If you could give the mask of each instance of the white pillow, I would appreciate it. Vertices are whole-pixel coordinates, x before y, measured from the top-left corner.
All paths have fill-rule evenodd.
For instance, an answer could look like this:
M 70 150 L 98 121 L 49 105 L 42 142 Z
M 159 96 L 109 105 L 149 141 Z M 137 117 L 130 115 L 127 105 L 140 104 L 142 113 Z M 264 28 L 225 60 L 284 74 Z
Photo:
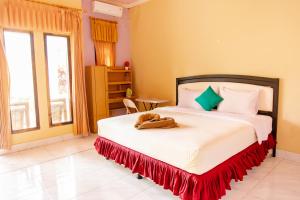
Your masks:
M 178 107 L 191 108 L 195 109 L 204 110 L 200 104 L 195 101 L 195 99 L 203 93 L 207 88 L 203 90 L 196 90 L 184 88 L 179 88 L 178 99 Z M 218 88 L 212 87 L 215 92 L 218 93 Z
M 201 110 L 205 110 L 201 107 L 202 106 L 195 101 L 195 100 L 198 96 L 204 92 L 203 90 L 192 90 L 184 88 L 179 88 L 178 101 L 178 106 L 181 107 L 188 108 L 192 108 Z
M 217 110 L 221 112 L 225 112 L 242 114 L 251 115 L 256 115 L 258 112 L 258 110 L 259 90 L 252 90 L 250 91 L 236 90 L 224 87 L 220 89 L 220 96 L 224 99 L 219 105 Z

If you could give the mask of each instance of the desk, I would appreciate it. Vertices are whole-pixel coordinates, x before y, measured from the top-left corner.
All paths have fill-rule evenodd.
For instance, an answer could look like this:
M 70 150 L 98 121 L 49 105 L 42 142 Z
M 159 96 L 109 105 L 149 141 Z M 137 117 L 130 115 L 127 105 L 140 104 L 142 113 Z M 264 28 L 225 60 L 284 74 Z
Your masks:
M 165 100 L 154 98 L 137 98 L 136 101 L 142 103 L 143 103 L 145 110 L 148 111 L 156 108 L 159 104 L 168 103 L 169 101 L 170 100 Z M 149 104 L 150 105 L 148 109 L 146 105 L 147 104 Z

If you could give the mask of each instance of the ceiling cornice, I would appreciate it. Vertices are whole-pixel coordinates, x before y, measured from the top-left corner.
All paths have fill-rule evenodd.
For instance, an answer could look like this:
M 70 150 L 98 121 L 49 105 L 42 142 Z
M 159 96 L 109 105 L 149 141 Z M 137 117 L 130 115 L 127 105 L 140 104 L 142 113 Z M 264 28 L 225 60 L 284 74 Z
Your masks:
M 110 4 L 113 5 L 119 6 L 125 8 L 125 5 L 115 0 L 95 0 L 97 1 Z
M 137 0 L 136 2 L 127 4 L 121 3 L 117 0 L 97 0 L 97 1 L 110 4 L 118 6 L 129 9 L 130 8 L 132 8 L 139 5 L 147 2 L 148 1 L 150 0 Z
M 132 8 L 141 4 L 143 4 L 149 1 L 150 0 L 139 0 L 133 3 L 127 4 L 125 5 L 127 9 L 128 8 Z

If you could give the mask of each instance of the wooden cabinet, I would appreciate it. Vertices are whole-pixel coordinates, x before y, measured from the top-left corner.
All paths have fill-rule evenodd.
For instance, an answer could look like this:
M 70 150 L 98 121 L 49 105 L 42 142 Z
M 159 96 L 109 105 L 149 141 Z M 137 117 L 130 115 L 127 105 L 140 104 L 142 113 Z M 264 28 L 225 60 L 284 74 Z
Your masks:
M 107 118 L 109 115 L 106 99 L 107 101 L 106 94 L 106 67 L 94 66 L 89 66 L 87 67 L 86 68 L 86 81 L 87 99 L 88 105 L 89 121 L 90 127 L 92 132 L 96 133 L 98 132 L 97 127 L 97 121 L 104 118 Z
M 88 104 L 89 120 L 91 131 L 95 133 L 98 132 L 97 125 L 97 121 L 101 119 L 122 114 L 126 114 L 126 109 L 124 108 L 123 99 L 126 98 L 126 92 L 127 88 L 132 88 L 132 70 L 125 70 L 121 67 L 111 68 L 103 66 L 86 66 L 86 80 L 87 100 Z

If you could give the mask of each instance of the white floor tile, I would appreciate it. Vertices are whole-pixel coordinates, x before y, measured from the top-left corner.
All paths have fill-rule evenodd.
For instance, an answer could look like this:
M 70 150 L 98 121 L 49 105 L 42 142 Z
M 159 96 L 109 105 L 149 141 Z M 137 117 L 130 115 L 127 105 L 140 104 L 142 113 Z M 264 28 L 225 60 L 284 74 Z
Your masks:
M 247 193 L 245 192 L 247 191 L 242 191 L 235 189 L 231 189 L 233 190 L 228 190 L 226 191 L 226 195 L 222 197 L 222 200 L 240 200 L 244 198 Z
M 264 180 L 259 183 L 250 193 L 252 195 L 261 198 L 265 200 L 293 200 L 300 199 L 300 165 L 296 162 L 288 161 L 283 159 L 270 173 L 269 175 L 264 178 Z
M 164 200 L 177 200 L 180 198 L 178 197 L 173 195 L 171 191 L 167 190 L 165 190 L 161 187 L 157 185 L 152 185 L 154 186 L 145 191 L 140 193 L 132 198 L 131 200 L 157 200 L 155 199 Z

